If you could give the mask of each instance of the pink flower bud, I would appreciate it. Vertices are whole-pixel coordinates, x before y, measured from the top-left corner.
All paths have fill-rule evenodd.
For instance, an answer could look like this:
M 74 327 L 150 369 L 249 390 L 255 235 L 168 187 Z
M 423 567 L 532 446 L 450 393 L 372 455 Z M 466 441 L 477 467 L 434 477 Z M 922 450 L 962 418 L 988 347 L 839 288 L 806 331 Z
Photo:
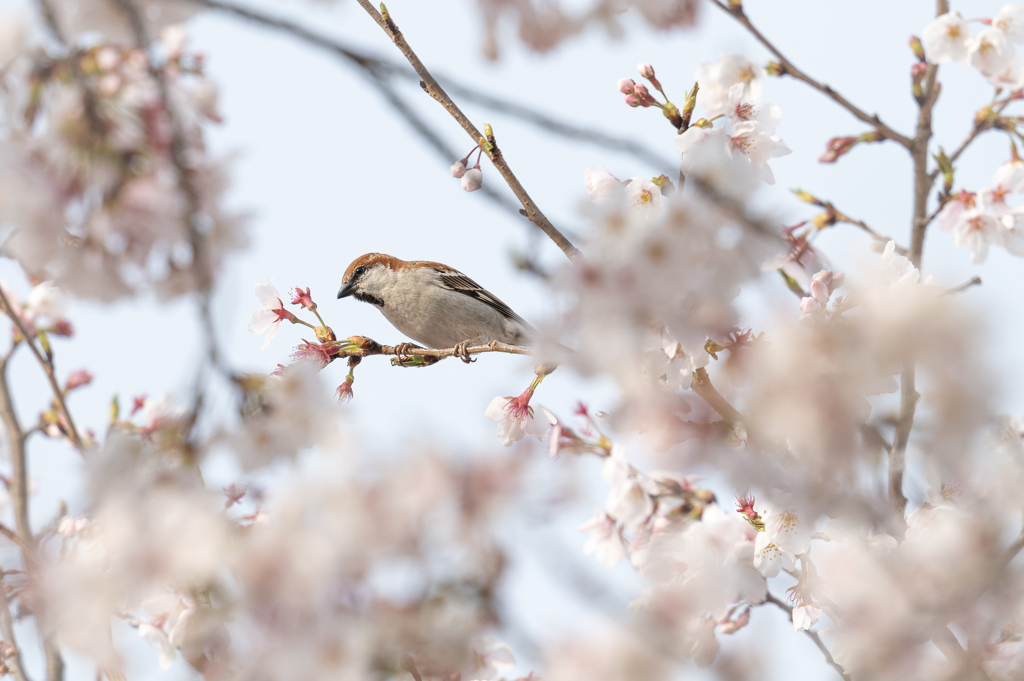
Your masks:
M 842 286 L 845 280 L 845 273 L 840 273 L 833 276 L 831 282 L 828 284 L 829 288 L 829 292 L 831 293 Z
M 645 78 L 650 79 L 655 76 L 655 72 L 653 68 L 650 64 L 644 62 L 638 63 L 637 69 L 640 75 Z
M 467 170 L 464 161 L 460 160 L 451 166 L 451 173 L 454 178 L 462 178 L 465 174 Z
M 826 150 L 818 160 L 822 163 L 834 163 L 841 156 L 850 151 L 860 140 L 856 137 L 850 136 L 834 138 L 828 141 L 826 146 Z
M 640 100 L 635 94 L 629 94 L 624 97 L 624 101 L 631 107 L 635 108 L 640 106 Z
M 635 94 L 639 96 L 642 99 L 650 98 L 650 94 L 646 87 L 642 84 L 636 84 L 634 90 Z
M 306 309 L 312 309 L 316 306 L 311 297 L 310 289 L 307 287 L 304 292 L 301 288 L 295 287 L 291 292 L 292 295 L 291 304 L 297 304 Z
M 64 387 L 64 391 L 67 392 L 81 386 L 86 385 L 92 382 L 93 378 L 92 374 L 83 368 L 72 373 L 68 378 Z
M 67 337 L 72 336 L 74 332 L 72 324 L 66 320 L 57 320 L 47 331 L 52 335 Z
M 624 78 L 619 80 L 617 86 L 619 91 L 624 94 L 630 94 L 634 91 L 635 83 L 632 79 Z
M 805 297 L 801 299 L 800 307 L 801 311 L 808 314 L 818 309 L 818 304 L 813 298 L 809 297 Z
M 337 388 L 335 395 L 339 402 L 349 402 L 354 396 L 351 380 L 346 379 L 346 381 Z
M 832 270 L 820 270 L 812 276 L 812 282 L 819 282 L 827 286 L 831 281 L 833 276 Z
M 481 188 L 482 184 L 482 173 L 478 166 L 468 170 L 467 170 L 461 179 L 461 184 L 463 189 L 468 192 L 472 192 Z
M 829 292 L 827 284 L 826 284 L 819 280 L 814 280 L 811 284 L 811 295 L 815 302 L 824 306 L 829 301 Z

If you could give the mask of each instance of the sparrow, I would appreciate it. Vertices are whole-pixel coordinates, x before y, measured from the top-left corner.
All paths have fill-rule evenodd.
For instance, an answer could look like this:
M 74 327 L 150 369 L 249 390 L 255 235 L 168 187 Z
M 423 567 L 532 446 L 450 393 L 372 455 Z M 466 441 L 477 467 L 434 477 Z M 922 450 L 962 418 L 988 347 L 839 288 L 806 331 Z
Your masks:
M 464 348 L 470 343 L 487 343 L 493 341 L 514 345 L 526 345 L 538 332 L 503 302 L 464 274 L 441 263 L 426 261 L 404 261 L 386 254 L 368 253 L 354 260 L 345 271 L 337 299 L 351 296 L 360 301 L 373 304 L 398 331 L 428 348 L 461 348 L 464 361 L 469 359 Z

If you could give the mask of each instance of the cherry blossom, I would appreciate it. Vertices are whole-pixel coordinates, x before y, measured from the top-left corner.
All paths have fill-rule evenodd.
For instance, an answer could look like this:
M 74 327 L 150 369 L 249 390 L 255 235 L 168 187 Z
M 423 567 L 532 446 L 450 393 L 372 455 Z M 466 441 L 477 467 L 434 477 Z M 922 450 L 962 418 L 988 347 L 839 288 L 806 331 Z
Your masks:
M 579 526 L 579 531 L 592 533 L 584 546 L 584 554 L 594 554 L 597 561 L 604 566 L 611 567 L 618 563 L 625 554 L 625 550 L 622 539 L 617 527 L 616 519 L 603 510 L 598 509 L 591 520 Z
M 661 187 L 653 181 L 638 177 L 632 177 L 625 181 L 621 181 L 602 166 L 591 166 L 585 170 L 584 181 L 589 197 L 600 204 L 612 205 L 620 201 L 636 212 L 642 220 L 649 222 L 661 216 L 664 210 L 664 203 Z
M 999 74 L 1009 67 L 1015 55 L 1014 47 L 1004 32 L 994 28 L 987 28 L 971 39 L 968 45 L 968 56 L 970 64 L 986 74 Z
M 810 523 L 801 520 L 795 510 L 781 506 L 771 508 L 760 514 L 763 519 L 765 530 L 758 533 L 755 543 L 754 566 L 766 577 L 776 577 L 780 570 L 793 570 L 795 559 L 809 550 L 811 538 L 815 528 Z
M 750 122 L 755 122 L 758 130 L 768 135 L 772 135 L 781 121 L 781 110 L 775 104 L 742 99 L 747 88 L 743 83 L 736 83 L 728 89 L 728 106 L 726 114 L 734 129 L 739 125 Z
M 768 159 L 788 155 L 792 152 L 779 137 L 770 135 L 759 129 L 758 123 L 754 121 L 749 121 L 734 127 L 731 142 L 730 151 L 741 154 L 748 160 L 754 170 L 766 184 L 773 185 L 775 182 L 774 174 L 768 164 Z
M 1013 158 L 1002 164 L 997 170 L 993 179 L 993 185 L 997 187 L 1004 187 L 1014 192 L 1024 192 L 1024 160 L 1017 158 Z
M 997 243 L 1015 256 L 1024 257 L 1024 208 L 1015 208 L 1002 215 L 998 224 Z
M 1024 7 L 1012 4 L 1005 4 L 992 20 L 992 27 L 997 29 L 1004 33 L 1012 42 L 1019 43 L 1024 42 Z
M 262 305 L 251 317 L 248 326 L 249 331 L 256 335 L 267 334 L 261 349 L 266 349 L 277 333 L 279 325 L 282 321 L 294 319 L 294 315 L 284 309 L 284 303 L 269 277 L 266 284 L 256 284 L 254 290 L 256 296 Z
M 994 86 L 1001 89 L 1007 89 L 1013 91 L 1024 89 L 1024 63 L 1019 59 L 1013 59 L 1004 70 L 985 74 L 989 82 Z
M 34 286 L 26 299 L 25 310 L 26 317 L 34 322 L 39 317 L 43 317 L 53 322 L 63 319 L 68 307 L 68 301 L 65 295 L 53 282 L 47 281 Z
M 962 189 L 951 201 L 947 202 L 937 216 L 937 222 L 940 228 L 947 232 L 952 232 L 956 229 L 961 217 L 963 213 L 975 207 L 976 203 L 976 194 Z M 999 173 L 997 173 L 997 186 L 1011 186 L 1006 182 L 1002 181 L 998 181 Z
M 716 63 L 705 61 L 700 62 L 694 78 L 701 85 L 697 97 L 697 103 L 706 107 L 708 117 L 725 113 L 730 105 L 730 89 L 737 84 L 743 85 L 738 99 L 744 102 L 759 102 L 761 93 L 761 80 L 765 75 L 764 69 L 758 62 L 736 54 L 721 54 L 721 61 Z
M 895 241 L 888 241 L 879 260 L 880 272 L 883 283 L 895 288 L 899 288 L 919 283 L 920 278 L 920 272 L 908 258 L 897 253 Z
M 1010 191 L 1006 188 L 1000 187 L 989 189 L 984 189 L 979 192 L 977 196 L 977 203 L 979 210 L 993 215 L 997 217 L 1001 216 L 1010 210 L 1010 206 L 1006 203 L 1006 198 Z
M 589 197 L 595 201 L 605 199 L 614 195 L 622 186 L 622 182 L 608 171 L 604 166 L 591 166 L 586 169 L 584 175 L 584 182 Z
M 954 231 L 955 243 L 958 249 L 968 248 L 971 252 L 971 260 L 974 264 L 983 262 L 987 256 L 989 243 L 997 243 L 997 238 L 999 223 L 996 217 L 979 209 L 972 209 L 963 212 L 958 219 Z
M 483 681 L 493 681 L 503 676 L 503 672 L 513 667 L 516 662 L 515 656 L 510 646 L 489 637 L 476 638 L 472 643 L 472 650 L 474 662 L 474 668 L 471 678 Z
M 626 205 L 636 209 L 644 220 L 651 221 L 661 216 L 664 209 L 661 188 L 650 180 L 635 177 L 630 179 L 625 186 L 625 199 Z
M 558 421 L 547 410 L 541 409 L 542 418 L 535 418 L 534 409 L 528 404 L 533 394 L 533 389 L 529 389 L 518 397 L 495 397 L 485 411 L 485 415 L 488 419 L 498 422 L 498 438 L 500 443 L 507 447 L 520 440 L 527 434 L 539 440 L 543 440 L 548 435 L 549 427 Z
M 821 615 L 822 609 L 816 604 L 809 602 L 803 602 L 793 608 L 792 617 L 792 622 L 795 630 L 800 631 L 809 630 L 817 621 Z
M 629 527 L 635 527 L 644 522 L 654 512 L 654 503 L 644 486 L 644 477 L 632 468 L 625 456 L 625 450 L 617 444 L 612 447 L 611 452 L 602 465 L 601 475 L 611 487 L 606 503 L 606 509 L 609 515 Z
M 951 61 L 964 62 L 968 58 L 971 33 L 967 24 L 959 14 L 951 12 L 940 16 L 928 24 L 922 32 L 922 41 L 924 45 L 928 61 L 934 64 L 939 64 Z

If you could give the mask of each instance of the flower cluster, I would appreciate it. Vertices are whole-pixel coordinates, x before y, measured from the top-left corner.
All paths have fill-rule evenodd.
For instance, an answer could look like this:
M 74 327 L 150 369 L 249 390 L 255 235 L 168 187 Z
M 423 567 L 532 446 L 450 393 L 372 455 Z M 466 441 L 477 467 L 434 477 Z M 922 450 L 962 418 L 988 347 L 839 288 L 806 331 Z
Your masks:
M 0 138 L 0 219 L 15 228 L 5 247 L 34 278 L 51 280 L 77 295 L 109 300 L 150 289 L 166 297 L 209 286 L 213 272 L 226 253 L 244 244 L 241 217 L 222 210 L 219 201 L 226 187 L 226 164 L 209 158 L 203 139 L 204 123 L 219 121 L 216 86 L 204 76 L 203 56 L 186 51 L 184 29 L 168 26 L 161 35 L 164 61 L 156 67 L 166 88 L 166 100 L 146 51 L 102 42 L 57 58 L 26 48 L 5 71 L 7 85 L 0 90 L 6 115 Z M 76 17 L 87 24 L 101 5 L 116 13 L 113 3 L 85 2 Z M 178 13 L 169 2 L 167 8 L 167 17 Z
M 722 148 L 731 157 L 744 159 L 761 179 L 768 184 L 775 184 L 774 175 L 767 162 L 772 158 L 787 155 L 792 152 L 775 133 L 781 119 L 781 112 L 778 107 L 760 100 L 764 70 L 754 62 L 738 55 L 725 54 L 719 63 L 702 62 L 695 75 L 700 88 L 695 101 L 706 108 L 707 117 L 698 121 L 677 138 L 676 143 L 682 154 L 682 170 L 685 174 L 706 172 L 709 155 L 713 159 Z M 723 126 L 714 126 L 714 121 L 724 116 L 730 124 L 730 132 Z
M 997 170 L 992 182 L 993 186 L 976 193 L 963 190 L 951 196 L 937 217 L 938 225 L 945 231 L 953 234 L 957 248 L 970 250 L 972 263 L 982 263 L 987 257 L 990 244 L 994 244 L 1019 257 L 1024 256 L 1024 207 L 1013 207 L 1006 200 L 1016 194 L 1024 192 L 1024 162 L 1017 158 L 1014 150 L 1014 156 Z
M 1024 64 L 1017 56 L 1014 43 L 1024 43 L 1024 7 L 1007 3 L 993 19 L 983 21 L 989 26 L 974 35 L 967 22 L 959 14 L 952 12 L 940 16 L 926 26 L 921 34 L 926 58 L 932 65 L 948 62 L 968 62 L 996 87 L 1017 90 L 1024 88 Z

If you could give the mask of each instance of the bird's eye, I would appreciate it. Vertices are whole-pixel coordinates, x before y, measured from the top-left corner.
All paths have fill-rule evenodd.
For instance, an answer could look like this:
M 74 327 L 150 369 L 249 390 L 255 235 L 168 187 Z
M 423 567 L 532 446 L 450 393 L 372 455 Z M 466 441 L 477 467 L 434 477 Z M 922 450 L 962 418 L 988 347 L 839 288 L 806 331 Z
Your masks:
M 365 273 L 366 269 L 364 266 L 359 266 L 353 271 L 354 278 L 357 278 L 361 276 Z

